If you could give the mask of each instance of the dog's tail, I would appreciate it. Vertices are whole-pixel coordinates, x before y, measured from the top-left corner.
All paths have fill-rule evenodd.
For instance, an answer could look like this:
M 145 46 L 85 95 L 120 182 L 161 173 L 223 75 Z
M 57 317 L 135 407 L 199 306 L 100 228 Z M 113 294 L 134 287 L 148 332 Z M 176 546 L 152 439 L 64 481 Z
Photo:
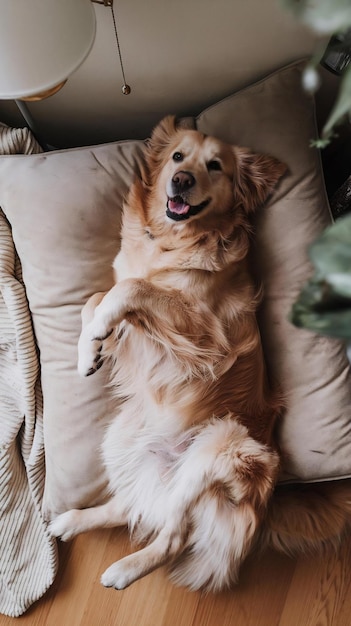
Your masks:
M 294 485 L 278 486 L 269 504 L 265 523 L 262 528 L 259 542 L 262 547 L 270 547 L 284 553 L 291 555 L 303 552 L 317 551 L 325 546 L 332 545 L 336 548 L 347 531 L 351 526 L 351 480 L 341 480 L 343 481 L 304 485 Z

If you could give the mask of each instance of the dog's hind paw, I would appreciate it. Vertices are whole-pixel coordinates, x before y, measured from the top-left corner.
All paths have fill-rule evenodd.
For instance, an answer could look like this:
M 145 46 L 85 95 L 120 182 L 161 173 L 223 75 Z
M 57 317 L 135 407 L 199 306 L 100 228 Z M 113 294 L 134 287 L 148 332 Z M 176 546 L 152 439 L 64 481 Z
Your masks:
M 123 564 L 124 559 L 123 559 L 114 563 L 102 574 L 101 578 L 101 582 L 103 586 L 108 587 L 112 587 L 118 590 L 122 590 L 129 586 L 137 577 L 132 575 L 129 567 Z
M 69 541 L 74 538 L 77 533 L 75 526 L 76 515 L 80 512 L 76 510 L 70 510 L 60 515 L 48 524 L 48 529 L 50 536 L 60 538 L 63 542 Z

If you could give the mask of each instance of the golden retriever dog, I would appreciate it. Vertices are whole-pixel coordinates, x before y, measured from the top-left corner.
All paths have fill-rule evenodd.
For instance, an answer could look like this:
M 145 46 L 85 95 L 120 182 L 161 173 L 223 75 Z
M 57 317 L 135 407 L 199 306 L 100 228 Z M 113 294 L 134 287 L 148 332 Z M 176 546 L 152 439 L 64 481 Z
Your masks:
M 181 127 L 171 115 L 155 128 L 145 150 L 145 171 L 142 180 L 135 180 L 124 208 L 121 249 L 114 262 L 116 283 L 108 293 L 94 294 L 83 309 L 78 368 L 82 376 L 92 375 L 106 360 L 110 362 L 113 388 L 119 403 L 116 416 L 106 431 L 102 452 L 109 481 L 110 498 L 103 504 L 89 509 L 68 511 L 51 522 L 51 533 L 65 540 L 93 528 L 126 525 L 142 548 L 111 565 L 102 576 L 103 585 L 121 590 L 161 565 L 168 565 L 172 580 L 189 588 L 216 591 L 235 583 L 241 563 L 258 538 L 281 549 L 291 550 L 290 521 L 297 535 L 297 545 L 305 545 L 306 518 L 290 511 L 291 499 L 283 504 L 283 510 L 276 504 L 268 507 L 279 473 L 280 459 L 274 443 L 274 427 L 283 410 L 282 394 L 271 387 L 267 376 L 255 314 L 261 291 L 250 276 L 248 254 L 252 235 L 251 216 L 263 206 L 287 168 L 280 161 Z M 312 540 L 317 536 L 311 519 Z

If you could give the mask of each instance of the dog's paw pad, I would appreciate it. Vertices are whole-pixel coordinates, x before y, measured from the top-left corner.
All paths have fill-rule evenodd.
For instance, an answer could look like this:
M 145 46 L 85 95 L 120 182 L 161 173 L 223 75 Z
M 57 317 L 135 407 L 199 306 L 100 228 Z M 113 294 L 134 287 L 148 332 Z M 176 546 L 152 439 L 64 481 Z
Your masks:
M 88 369 L 84 375 L 85 376 L 87 377 L 92 375 L 98 371 L 102 366 L 104 362 L 104 359 L 99 355 L 98 354 L 94 360 L 94 365 L 90 368 Z
M 94 359 L 93 364 L 93 365 L 89 370 L 86 375 L 90 375 L 94 373 L 101 368 L 104 362 L 104 358 L 101 356 L 100 351 L 99 352 Z
M 97 369 L 98 368 L 91 368 L 87 371 L 83 373 L 84 377 L 88 377 L 96 373 Z
M 103 358 L 98 360 L 99 361 L 94 361 L 94 364 L 90 367 L 84 367 L 84 368 L 80 365 L 78 365 L 78 370 L 81 376 L 86 377 L 88 377 L 96 373 L 102 366 L 104 362 Z

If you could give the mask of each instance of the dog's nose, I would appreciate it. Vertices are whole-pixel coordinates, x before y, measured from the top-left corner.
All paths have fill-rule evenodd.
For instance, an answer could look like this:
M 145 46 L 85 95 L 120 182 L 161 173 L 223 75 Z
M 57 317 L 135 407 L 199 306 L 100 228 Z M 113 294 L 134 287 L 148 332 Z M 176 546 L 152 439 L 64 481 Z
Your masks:
M 195 178 L 190 172 L 186 171 L 179 171 L 175 173 L 172 179 L 172 184 L 175 194 L 180 194 L 186 191 L 195 185 Z

